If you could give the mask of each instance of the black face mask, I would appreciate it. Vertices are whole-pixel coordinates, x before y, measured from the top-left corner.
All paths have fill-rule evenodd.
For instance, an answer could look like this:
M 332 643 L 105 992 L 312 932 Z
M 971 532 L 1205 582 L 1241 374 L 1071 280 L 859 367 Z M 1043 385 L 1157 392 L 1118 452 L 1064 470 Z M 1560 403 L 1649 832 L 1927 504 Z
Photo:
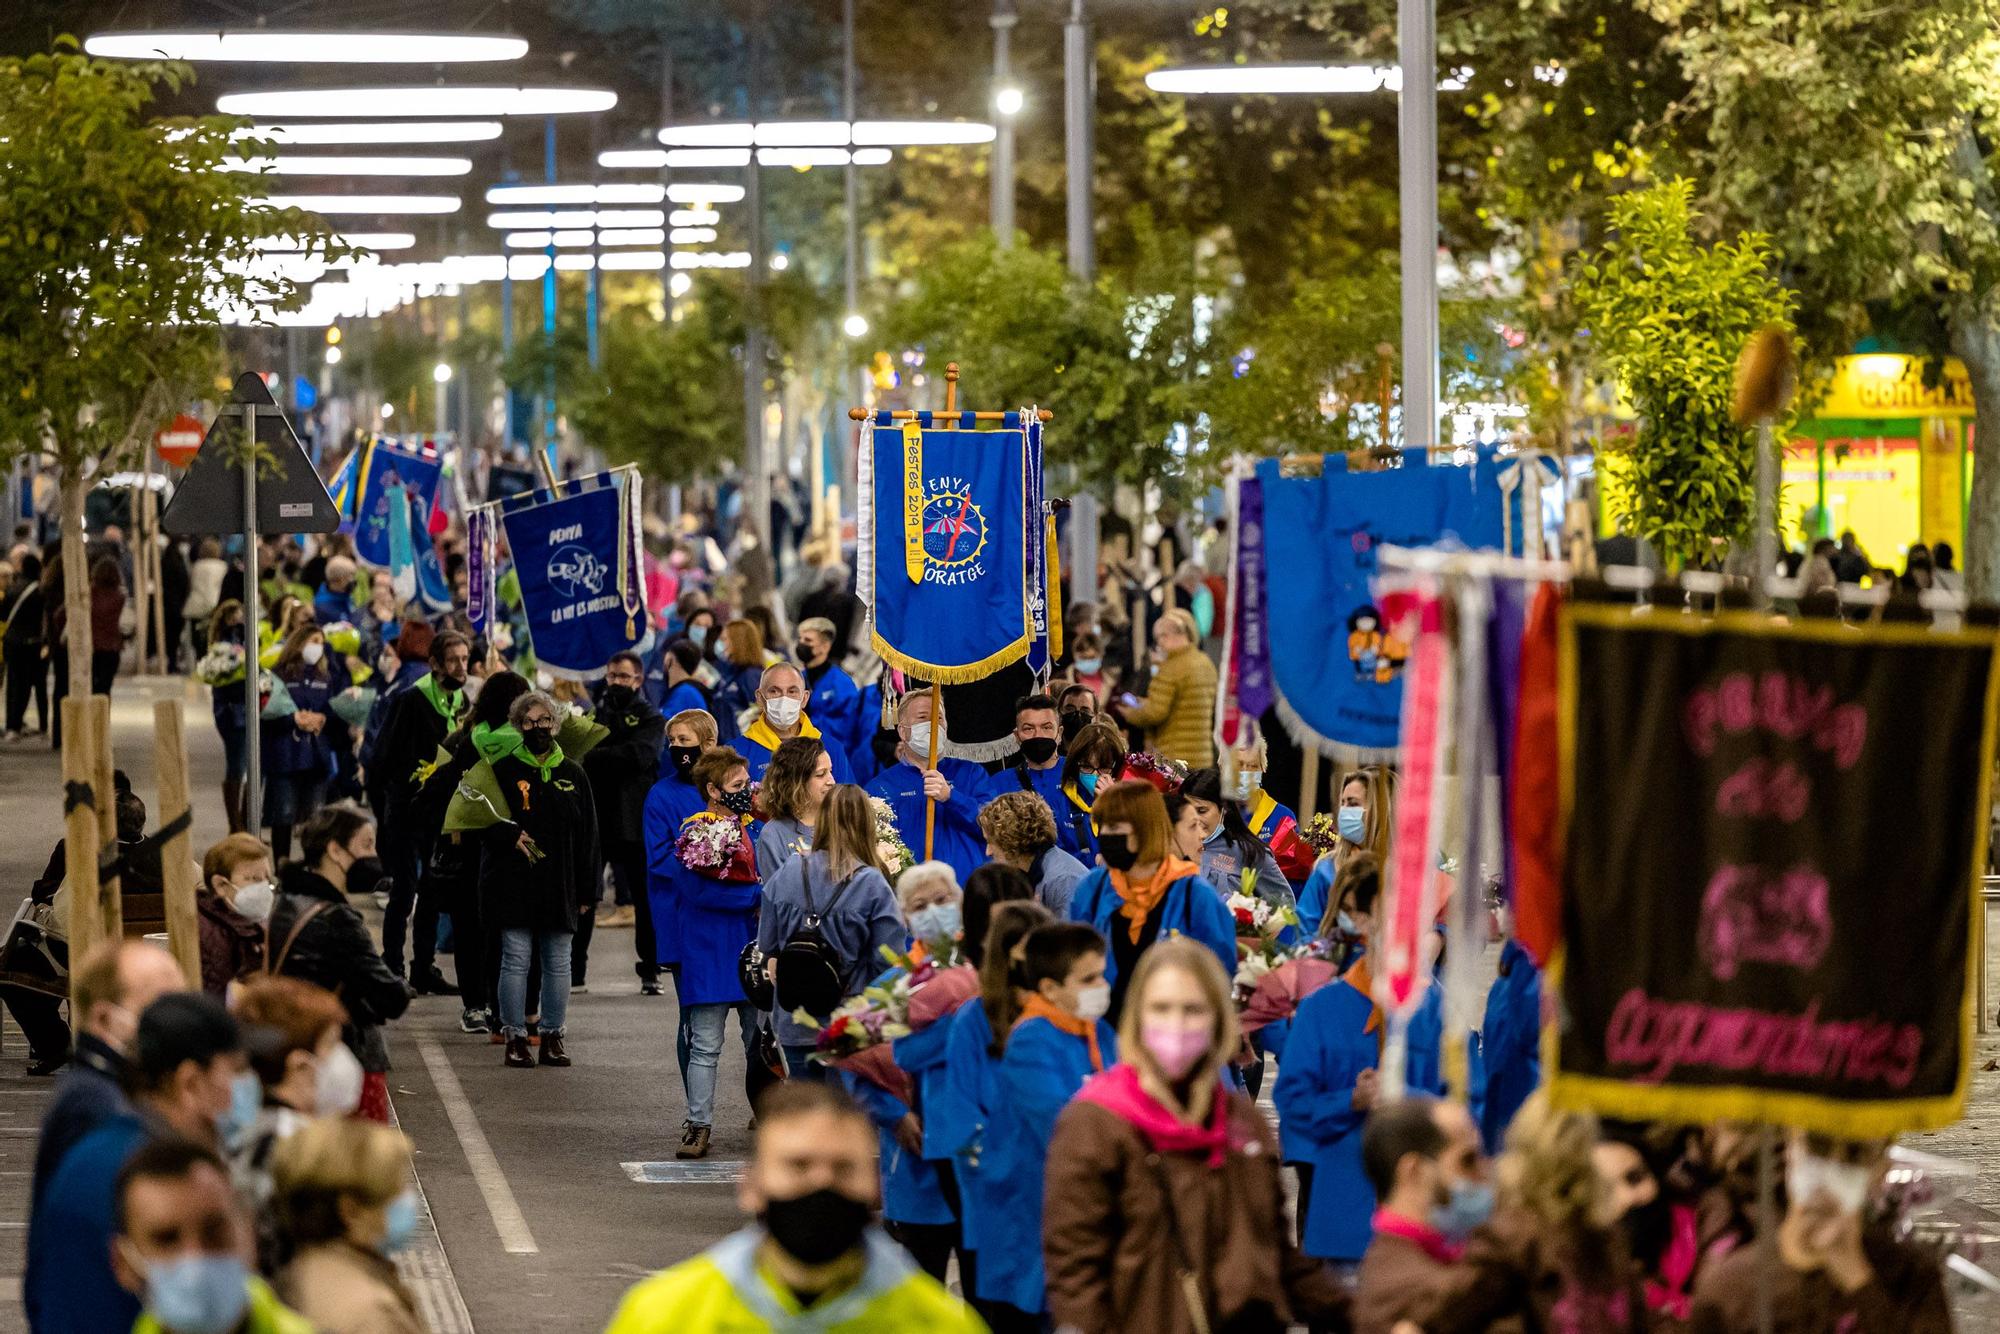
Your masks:
M 774 1241 L 786 1253 L 803 1264 L 814 1266 L 825 1265 L 853 1251 L 860 1245 L 872 1212 L 870 1207 L 828 1187 L 792 1199 L 767 1201 L 760 1219 Z
M 1072 741 L 1091 720 L 1090 711 L 1079 709 L 1064 710 L 1060 716 L 1060 727 L 1062 735 L 1062 742 L 1065 746 Z
M 1054 738 L 1036 737 L 1019 742 L 1021 755 L 1031 764 L 1038 766 L 1045 765 L 1055 757 L 1058 751 L 1058 743 Z
M 529 728 L 522 731 L 523 745 L 530 753 L 538 756 L 548 754 L 556 744 L 553 729 L 539 728 Z
M 350 865 L 347 873 L 346 888 L 350 893 L 372 893 L 384 877 L 383 865 L 377 856 L 356 859 Z
M 794 651 L 797 662 L 803 666 L 811 666 L 816 664 L 816 657 L 810 645 L 802 641 L 794 645 Z
M 673 770 L 684 780 L 690 777 L 693 769 L 703 750 L 701 746 L 688 746 L 670 745 L 667 749 L 669 760 Z
M 1129 871 L 1138 862 L 1137 850 L 1132 847 L 1129 836 L 1124 834 L 1102 834 L 1099 839 L 1099 853 L 1106 866 L 1121 872 Z
M 622 685 L 607 685 L 604 689 L 602 697 L 604 703 L 614 710 L 621 710 L 628 707 L 633 703 L 637 693 L 633 686 Z
M 752 813 L 754 806 L 754 796 L 750 789 L 748 787 L 735 791 L 722 793 L 719 799 L 722 806 L 738 815 L 747 815 Z

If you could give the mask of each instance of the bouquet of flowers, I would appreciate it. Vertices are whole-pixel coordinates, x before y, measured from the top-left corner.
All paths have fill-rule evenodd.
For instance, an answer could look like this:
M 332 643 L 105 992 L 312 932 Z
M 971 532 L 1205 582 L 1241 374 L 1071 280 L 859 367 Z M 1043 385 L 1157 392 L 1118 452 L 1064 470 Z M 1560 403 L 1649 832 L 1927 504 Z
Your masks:
M 1186 769 L 1175 762 L 1148 752 L 1134 752 L 1127 755 L 1118 775 L 1119 781 L 1137 780 L 1149 783 L 1166 796 L 1178 790 L 1186 776 Z
M 1238 1007 L 1246 1003 L 1261 979 L 1280 965 L 1304 952 L 1305 947 L 1286 943 L 1281 937 L 1298 926 L 1297 912 L 1289 906 L 1277 907 L 1254 895 L 1235 892 L 1225 901 L 1236 925 L 1238 965 L 1234 979 Z
M 875 823 L 878 856 L 887 870 L 888 879 L 893 884 L 903 871 L 915 864 L 916 858 L 902 838 L 897 828 L 893 809 L 884 798 L 870 797 Z
M 895 1065 L 890 1043 L 910 1033 L 908 1018 L 913 986 L 911 971 L 899 968 L 890 972 L 836 1009 L 822 1025 L 802 1010 L 793 1012 L 794 1021 L 818 1031 L 811 1060 L 848 1071 L 899 1097 L 907 1106 L 915 1100 L 909 1076 Z
M 244 677 L 245 650 L 242 644 L 227 640 L 213 641 L 195 667 L 195 678 L 202 684 L 214 687 L 241 682 Z
M 1300 829 L 1300 837 L 1319 854 L 1324 855 L 1334 851 L 1339 841 L 1339 837 L 1336 819 L 1330 813 L 1322 812 L 1312 816 Z
M 1234 980 L 1242 1029 L 1246 1036 L 1273 1024 L 1290 1021 L 1303 998 L 1340 976 L 1338 942 L 1316 939 L 1291 950 L 1289 956 L 1273 963 L 1269 957 L 1243 960 Z
M 359 631 L 350 621 L 340 620 L 328 624 L 323 627 L 323 632 L 326 642 L 334 652 L 344 655 L 354 655 L 360 653 L 361 639 Z
M 734 883 L 755 883 L 758 879 L 754 851 L 739 820 L 706 812 L 699 812 L 685 820 L 675 845 L 675 853 L 684 866 L 709 879 Z

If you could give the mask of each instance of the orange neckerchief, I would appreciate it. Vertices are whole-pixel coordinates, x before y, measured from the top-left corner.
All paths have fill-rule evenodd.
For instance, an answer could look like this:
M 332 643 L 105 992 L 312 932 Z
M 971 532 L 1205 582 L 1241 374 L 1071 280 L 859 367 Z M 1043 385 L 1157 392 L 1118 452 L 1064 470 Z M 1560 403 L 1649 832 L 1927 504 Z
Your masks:
M 1196 864 L 1170 855 L 1163 860 L 1151 881 L 1147 885 L 1135 886 L 1129 884 L 1125 873 L 1114 868 L 1109 871 L 1110 881 L 1124 902 L 1120 912 L 1129 922 L 1129 939 L 1135 944 L 1139 941 L 1145 920 L 1164 897 L 1168 889 L 1175 881 L 1187 876 L 1198 874 L 1199 869 Z
M 1031 1019 L 1038 1018 L 1047 1020 L 1061 1031 L 1087 1041 L 1093 1071 L 1102 1072 L 1104 1067 L 1098 1042 L 1095 1021 L 1086 1020 L 1055 1007 L 1038 994 L 1033 994 L 1026 1000 L 1013 1027 L 1017 1031 L 1021 1025 Z
M 1368 955 L 1360 957 L 1343 976 L 1343 980 L 1354 987 L 1373 1003 L 1372 974 L 1368 964 Z M 1378 1046 L 1382 1041 L 1383 1016 L 1379 1005 L 1373 1005 L 1368 1020 L 1364 1026 L 1364 1033 L 1378 1033 Z

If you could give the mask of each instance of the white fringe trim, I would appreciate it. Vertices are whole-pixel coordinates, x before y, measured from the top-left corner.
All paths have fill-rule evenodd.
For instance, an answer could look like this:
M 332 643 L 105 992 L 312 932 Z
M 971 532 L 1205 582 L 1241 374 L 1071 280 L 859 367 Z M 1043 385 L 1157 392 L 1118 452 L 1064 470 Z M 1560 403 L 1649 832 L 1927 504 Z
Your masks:
M 1399 748 L 1358 747 L 1326 738 L 1311 727 L 1279 692 L 1276 699 L 1275 710 L 1286 732 L 1298 746 L 1314 750 L 1323 756 L 1347 767 L 1396 763 L 1400 754 Z

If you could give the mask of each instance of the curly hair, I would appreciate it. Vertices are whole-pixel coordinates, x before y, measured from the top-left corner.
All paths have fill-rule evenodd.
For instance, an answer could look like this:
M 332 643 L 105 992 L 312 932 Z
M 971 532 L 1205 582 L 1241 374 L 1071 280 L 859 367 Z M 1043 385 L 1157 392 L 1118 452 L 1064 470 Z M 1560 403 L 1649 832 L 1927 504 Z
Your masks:
M 1053 815 L 1045 801 L 1034 792 L 1002 792 L 980 810 L 977 817 L 980 828 L 988 842 L 1010 856 L 1039 856 L 1057 843 L 1057 831 Z
M 768 818 L 797 819 L 804 805 L 805 788 L 815 773 L 820 757 L 827 751 L 820 739 L 802 736 L 783 740 L 774 752 L 762 780 L 760 802 Z
M 1526 1101 L 1507 1132 L 1504 1152 L 1496 1169 L 1503 1200 L 1531 1215 L 1553 1231 L 1571 1235 L 1591 1231 L 1604 1186 L 1594 1166 L 1592 1152 L 1599 1139 L 1599 1123 L 1592 1113 L 1554 1108 L 1543 1091 Z

